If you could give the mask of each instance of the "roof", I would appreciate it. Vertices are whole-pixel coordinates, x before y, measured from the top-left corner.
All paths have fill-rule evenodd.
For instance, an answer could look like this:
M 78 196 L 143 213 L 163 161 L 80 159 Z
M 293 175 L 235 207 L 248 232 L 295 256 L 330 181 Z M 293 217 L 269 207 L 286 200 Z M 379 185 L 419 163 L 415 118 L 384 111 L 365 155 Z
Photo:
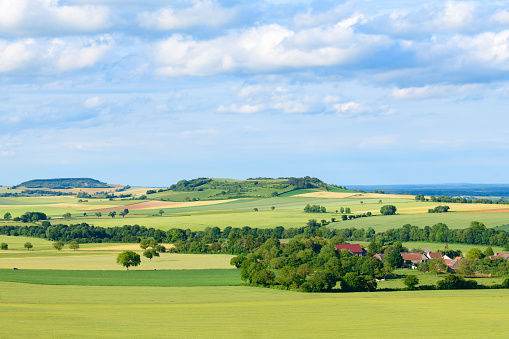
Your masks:
M 442 258 L 442 254 L 439 252 L 430 252 L 429 251 L 428 256 L 430 259 Z
M 488 257 L 491 259 L 500 258 L 501 258 L 507 261 L 509 261 L 509 253 L 497 253 L 493 256 Z
M 373 257 L 381 261 L 383 261 L 384 257 L 385 259 L 385 254 L 380 254 L 376 253 L 378 254 L 373 255 Z
M 364 249 L 358 244 L 342 244 L 340 245 L 334 245 L 335 249 L 339 251 L 340 250 L 345 249 L 349 251 L 353 254 L 360 253 L 360 254 L 364 253 Z
M 406 260 L 413 261 L 419 261 L 428 260 L 428 257 L 420 253 L 410 252 L 402 252 L 401 255 L 406 262 Z

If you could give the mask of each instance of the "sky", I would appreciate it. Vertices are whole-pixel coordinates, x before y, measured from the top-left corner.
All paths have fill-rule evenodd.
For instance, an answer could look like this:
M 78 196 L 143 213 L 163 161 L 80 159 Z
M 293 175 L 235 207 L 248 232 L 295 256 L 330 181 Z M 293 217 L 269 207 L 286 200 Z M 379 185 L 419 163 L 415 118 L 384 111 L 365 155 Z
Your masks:
M 13 185 L 35 178 L 89 177 L 115 184 L 166 187 L 182 179 L 201 177 L 227 178 L 313 176 L 336 185 L 363 184 L 509 183 L 509 1 L 358 1 L 208 0 L 178 1 L 148 0 L 0 0 L 0 185 Z

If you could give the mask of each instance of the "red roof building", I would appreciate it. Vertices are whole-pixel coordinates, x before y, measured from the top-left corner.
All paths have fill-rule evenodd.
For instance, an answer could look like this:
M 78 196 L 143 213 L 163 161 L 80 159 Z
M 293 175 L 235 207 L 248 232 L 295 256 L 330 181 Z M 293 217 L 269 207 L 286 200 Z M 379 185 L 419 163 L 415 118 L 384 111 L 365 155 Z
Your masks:
M 349 251 L 352 255 L 360 256 L 364 256 L 366 255 L 366 251 L 358 244 L 342 244 L 340 245 L 334 245 L 336 250 L 341 251 L 339 250 L 345 249 Z
M 431 252 L 427 253 L 427 255 L 429 259 L 433 259 L 442 258 L 442 254 L 439 252 Z
M 418 264 L 424 261 L 424 262 L 428 260 L 428 257 L 425 255 L 421 253 L 411 252 L 402 252 L 401 255 L 404 261 L 409 261 L 415 264 Z

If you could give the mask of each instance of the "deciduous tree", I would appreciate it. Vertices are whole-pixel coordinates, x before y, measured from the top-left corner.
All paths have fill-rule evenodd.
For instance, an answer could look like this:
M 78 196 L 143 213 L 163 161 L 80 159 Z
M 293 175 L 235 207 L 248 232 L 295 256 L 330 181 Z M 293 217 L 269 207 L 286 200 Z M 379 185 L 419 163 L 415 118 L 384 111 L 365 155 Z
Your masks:
M 117 264 L 121 265 L 125 267 L 126 267 L 128 271 L 130 266 L 136 266 L 140 265 L 141 261 L 140 255 L 136 253 L 133 251 L 124 251 L 118 255 L 116 260 Z
M 73 242 L 72 240 L 69 244 L 69 248 L 74 250 L 75 252 L 80 247 L 78 242 L 75 239 Z
M 27 242 L 24 244 L 24 248 L 27 248 L 25 249 L 30 250 L 32 247 L 33 249 L 33 246 L 31 242 Z
M 53 247 L 59 251 L 61 251 L 64 246 L 64 242 L 59 240 L 60 241 L 56 241 L 53 243 Z

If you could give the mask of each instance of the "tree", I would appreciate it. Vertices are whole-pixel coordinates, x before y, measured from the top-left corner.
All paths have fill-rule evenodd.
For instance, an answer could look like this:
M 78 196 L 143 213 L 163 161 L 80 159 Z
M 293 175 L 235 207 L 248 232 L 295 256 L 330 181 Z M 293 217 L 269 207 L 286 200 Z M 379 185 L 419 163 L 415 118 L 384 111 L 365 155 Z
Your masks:
M 438 275 L 439 273 L 446 272 L 447 270 L 447 266 L 444 261 L 443 258 L 437 258 L 430 260 L 428 263 L 428 269 L 430 273 Z
M 153 248 L 148 248 L 143 252 L 143 256 L 144 256 L 149 259 L 150 262 L 153 257 L 158 257 L 160 256 L 158 252 Z
M 275 210 L 275 206 L 271 206 L 271 210 Z
M 108 213 L 108 217 L 109 215 L 112 219 L 113 218 L 116 216 L 116 211 L 112 211 Z
M 342 215 L 345 211 L 344 207 L 340 207 L 340 210 L 339 210 Z
M 125 209 L 119 213 L 122 217 L 126 217 L 124 216 L 126 215 L 130 212 L 129 211 L 127 208 Z
M 102 213 L 100 212 L 96 212 L 95 214 L 98 218 L 102 217 Z
M 79 244 L 75 239 L 73 242 L 72 240 L 69 244 L 69 248 L 74 250 L 75 252 L 78 248 L 79 250 Z
M 158 212 L 160 215 L 161 217 L 164 213 L 164 210 L 160 209 Z
M 136 253 L 133 251 L 124 251 L 118 255 L 116 261 L 116 263 L 125 267 L 126 267 L 128 271 L 130 266 L 136 266 L 140 265 L 141 261 L 140 255 Z
M 143 250 L 147 249 L 150 245 L 150 240 L 148 239 L 142 239 L 140 242 L 140 248 L 144 249 Z
M 254 211 L 258 211 L 258 208 L 253 208 Z
M 59 240 L 60 241 L 55 241 L 53 244 L 53 246 L 56 250 L 61 251 L 64 246 L 64 242 Z
M 467 252 L 466 257 L 472 259 L 480 259 L 484 257 L 484 255 L 480 249 L 478 248 L 472 248 Z
M 30 250 L 32 247 L 33 249 L 33 246 L 31 242 L 27 242 L 24 244 L 24 248 L 27 248 L 25 249 Z
M 385 205 L 381 207 L 380 212 L 383 215 L 394 215 L 396 212 L 397 208 L 393 205 Z
M 393 248 L 390 252 L 384 259 L 384 261 L 386 261 L 388 265 L 394 268 L 398 268 L 403 266 L 404 262 L 403 258 L 400 253 L 399 249 Z
M 475 221 L 471 221 L 470 224 L 469 228 L 472 229 L 481 230 L 485 230 L 486 228 L 486 226 L 481 222 Z
M 404 280 L 404 284 L 409 288 L 407 289 L 414 290 L 415 288 L 415 286 L 419 284 L 419 280 L 417 276 L 415 275 L 408 275 Z
M 494 252 L 491 246 L 488 246 L 484 253 L 485 258 L 486 257 L 489 257 L 494 255 Z
M 347 214 L 351 213 L 351 208 L 350 207 L 346 207 L 345 209 L 345 213 Z
M 7 212 L 4 214 L 4 219 L 6 220 L 10 220 L 12 216 L 11 213 Z
M 0 249 L 3 250 L 8 250 L 8 244 L 4 242 L 3 241 L 0 245 Z
M 67 213 L 63 214 L 63 218 L 68 219 L 72 218 L 71 217 L 71 213 L 69 212 L 65 212 Z
M 474 273 L 476 265 L 475 264 L 474 260 L 473 260 L 469 258 L 464 258 L 460 260 L 459 260 L 457 264 L 456 271 L 462 275 L 467 276 L 468 276 Z

